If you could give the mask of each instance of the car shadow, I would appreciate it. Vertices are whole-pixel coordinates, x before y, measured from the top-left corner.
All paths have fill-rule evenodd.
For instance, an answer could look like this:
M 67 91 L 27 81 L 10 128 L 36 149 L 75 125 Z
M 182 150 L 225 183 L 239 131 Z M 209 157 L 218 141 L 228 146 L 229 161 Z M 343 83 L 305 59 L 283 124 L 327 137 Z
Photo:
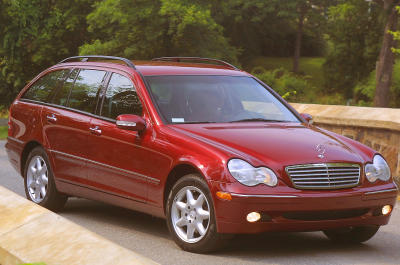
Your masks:
M 363 264 L 375 264 L 379 263 L 392 264 L 398 264 L 400 256 L 396 246 L 400 246 L 400 234 L 389 232 L 394 228 L 380 230 L 376 236 L 366 243 L 360 244 L 336 244 L 326 238 L 322 232 L 298 232 L 294 233 L 278 232 L 249 235 L 237 235 L 230 239 L 227 245 L 219 251 L 203 255 L 186 252 L 179 249 L 174 243 L 169 233 L 165 220 L 138 212 L 90 200 L 72 198 L 60 214 L 71 220 L 78 219 L 90 219 L 89 223 L 82 225 L 95 232 L 91 225 L 97 222 L 102 226 L 110 226 L 119 229 L 143 233 L 167 254 L 148 252 L 141 249 L 141 253 L 163 264 L 174 264 L 177 258 L 188 259 L 193 259 L 194 264 L 256 264 L 261 263 L 278 264 L 352 264 L 356 263 Z M 173 262 L 167 259 L 173 256 Z
M 139 212 L 100 202 L 77 198 L 70 198 L 65 207 L 60 214 L 69 219 L 74 219 L 74 217 L 83 216 L 93 220 L 113 226 L 116 226 L 127 229 L 131 229 L 156 236 L 165 238 L 169 238 L 169 232 L 165 222 L 163 219 Z

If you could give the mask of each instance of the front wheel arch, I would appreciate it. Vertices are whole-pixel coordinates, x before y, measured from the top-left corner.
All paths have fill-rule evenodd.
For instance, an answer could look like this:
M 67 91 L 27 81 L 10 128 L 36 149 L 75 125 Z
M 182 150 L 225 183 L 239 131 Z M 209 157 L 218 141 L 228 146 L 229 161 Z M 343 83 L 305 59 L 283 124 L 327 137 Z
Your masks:
M 169 194 L 172 188 L 178 180 L 185 176 L 185 175 L 192 174 L 197 174 L 203 178 L 205 181 L 206 179 L 198 168 L 190 164 L 178 164 L 169 173 L 166 181 L 164 187 L 163 204 L 164 214 L 166 214 L 166 205 Z

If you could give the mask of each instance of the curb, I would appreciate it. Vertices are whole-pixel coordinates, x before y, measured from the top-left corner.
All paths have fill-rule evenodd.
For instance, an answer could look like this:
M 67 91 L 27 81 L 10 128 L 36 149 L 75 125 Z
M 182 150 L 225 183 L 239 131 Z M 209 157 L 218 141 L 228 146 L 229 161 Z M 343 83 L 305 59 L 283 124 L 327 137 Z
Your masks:
M 158 264 L 153 261 L 138 254 L 117 245 L 92 232 L 91 232 L 44 208 L 39 206 L 0 186 L 0 265 L 15 265 L 23 263 L 38 262 L 44 262 L 48 265 L 55 264 L 62 265 L 107 264 L 141 264 L 145 265 L 150 264 Z

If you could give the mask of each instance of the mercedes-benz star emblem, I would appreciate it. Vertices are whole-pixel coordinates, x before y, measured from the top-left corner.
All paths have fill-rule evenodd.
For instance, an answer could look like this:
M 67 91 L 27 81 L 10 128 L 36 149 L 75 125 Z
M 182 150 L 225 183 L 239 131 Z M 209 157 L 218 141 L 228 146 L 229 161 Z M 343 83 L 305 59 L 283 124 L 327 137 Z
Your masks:
M 325 157 L 326 149 L 324 145 L 323 144 L 319 144 L 316 146 L 316 150 L 318 153 L 318 157 L 322 159 L 323 158 Z

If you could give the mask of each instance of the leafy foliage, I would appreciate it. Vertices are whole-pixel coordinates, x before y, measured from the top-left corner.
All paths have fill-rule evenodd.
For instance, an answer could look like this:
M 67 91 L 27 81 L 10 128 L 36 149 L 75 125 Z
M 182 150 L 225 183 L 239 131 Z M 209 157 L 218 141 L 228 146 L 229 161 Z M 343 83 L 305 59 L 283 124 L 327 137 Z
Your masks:
M 396 31 L 390 31 L 390 32 L 393 36 L 394 39 L 399 42 L 400 40 L 400 30 Z M 397 48 L 393 47 L 392 50 L 395 53 L 400 54 L 400 48 Z M 400 6 L 397 6 L 396 9 L 400 15 Z
M 327 56 L 324 66 L 324 76 L 327 87 L 329 91 L 338 91 L 348 98 L 352 98 L 353 94 L 353 88 L 357 82 L 366 78 L 373 69 L 378 55 L 382 29 L 382 24 L 380 20 L 380 16 L 381 8 L 371 2 L 355 0 L 350 0 L 335 6 L 330 6 L 328 14 L 328 24 L 327 35 L 331 48 Z
M 274 83 L 283 92 L 293 91 L 287 97 L 291 100 L 322 103 L 343 103 L 352 98 L 357 102 L 371 102 L 371 89 L 365 87 L 374 70 L 381 42 L 385 13 L 384 8 L 375 1 L 353 0 L 230 0 L 223 1 L 203 0 L 82 0 L 60 1 L 36 0 L 1 0 L 0 5 L 0 105 L 8 105 L 20 89 L 40 71 L 66 57 L 81 54 L 100 54 L 122 56 L 133 59 L 148 59 L 161 56 L 198 56 L 224 59 L 236 64 L 252 67 L 256 65 L 264 66 L 268 70 L 283 67 L 288 70 L 264 71 L 261 77 Z M 288 72 L 290 59 L 280 59 L 279 65 L 267 66 L 259 58 L 293 57 L 301 26 L 302 36 L 301 56 L 324 56 L 314 65 L 311 59 L 307 64 L 300 60 L 299 76 Z M 400 102 L 396 89 L 392 90 L 394 101 Z M 396 38 L 400 38 L 400 32 L 392 32 Z M 324 61 L 323 72 L 319 66 Z
M 363 106 L 372 106 L 372 102 L 375 96 L 376 80 L 375 76 L 377 71 L 372 71 L 368 77 L 361 81 L 356 85 L 354 89 L 355 93 L 355 104 Z M 399 103 L 400 95 L 400 74 L 394 74 L 393 78 L 391 90 L 392 97 L 391 98 L 389 107 L 400 107 L 400 101 Z M 400 61 L 394 67 L 394 73 L 400 73 Z
M 2 45 L 0 49 L 0 99 L 13 99 L 18 91 L 32 78 L 37 74 L 40 69 L 44 69 L 61 59 L 67 56 L 74 55 L 78 52 L 78 48 L 84 41 L 87 37 L 86 30 L 86 16 L 91 10 L 92 0 L 56 1 L 34 0 L 4 0 L 0 2 L 0 20 L 1 24 L 0 33 L 0 42 Z M 0 104 L 9 103 L 4 101 L 0 100 Z
M 255 67 L 252 72 L 255 76 L 272 88 L 279 94 L 288 101 L 297 102 L 301 102 L 305 101 L 312 100 L 313 94 L 313 90 L 311 84 L 304 78 L 297 76 L 282 68 L 280 68 L 270 71 L 268 71 L 261 67 Z
M 88 15 L 89 30 L 93 35 L 95 40 L 82 46 L 80 50 L 80 54 L 110 54 L 139 59 L 147 59 L 159 56 L 197 56 L 214 57 L 236 61 L 238 50 L 231 46 L 228 41 L 223 35 L 223 28 L 215 22 L 211 15 L 210 5 L 204 1 L 164 0 L 137 0 L 133 1 L 123 0 L 106 0 L 96 4 L 93 12 Z
M 305 56 L 313 56 L 322 55 L 325 46 L 323 41 L 322 32 L 322 26 L 324 19 L 320 16 L 321 12 L 318 8 L 314 9 L 310 7 L 313 4 L 332 4 L 336 1 L 310 0 L 301 0 L 297 1 L 289 0 L 271 0 L 267 1 L 259 0 L 232 0 L 225 1 L 219 7 L 214 9 L 216 19 L 224 26 L 226 35 L 231 39 L 234 46 L 239 48 L 243 51 L 240 56 L 241 61 L 246 63 L 256 57 L 261 56 L 292 56 L 294 51 L 295 39 L 297 27 L 297 22 L 300 11 L 299 6 L 304 5 L 311 8 L 307 14 L 306 26 L 303 38 L 303 42 L 301 54 Z
M 323 73 L 322 68 L 325 61 L 324 57 L 301 57 L 300 60 L 300 66 L 301 72 L 298 76 L 306 76 L 308 81 L 312 86 L 320 89 L 324 89 L 324 84 Z M 289 72 L 292 68 L 292 58 L 288 57 L 264 57 L 260 56 L 253 59 L 247 65 L 243 65 L 246 70 L 250 70 L 255 67 L 260 66 L 268 70 L 272 70 L 277 69 L 282 67 Z

